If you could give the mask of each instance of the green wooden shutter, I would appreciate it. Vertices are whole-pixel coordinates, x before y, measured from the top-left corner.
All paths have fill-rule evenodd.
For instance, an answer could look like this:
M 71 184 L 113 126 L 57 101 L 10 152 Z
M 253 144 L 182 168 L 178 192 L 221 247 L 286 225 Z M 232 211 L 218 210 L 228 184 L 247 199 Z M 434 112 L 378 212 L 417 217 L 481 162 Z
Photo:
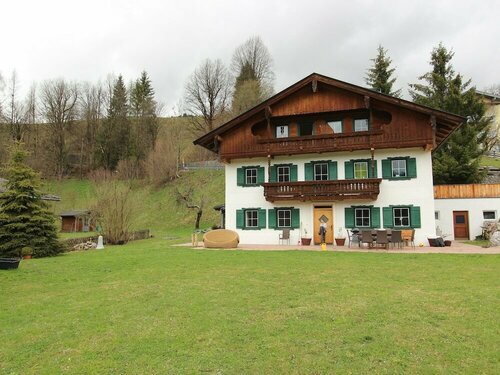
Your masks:
M 411 208 L 410 206 L 410 217 L 411 223 L 410 223 L 412 228 L 421 228 L 421 224 L 420 207 L 416 206 L 412 206 Z
M 392 207 L 383 207 L 383 222 L 384 228 L 392 228 L 393 226 L 393 212 Z
M 353 228 L 355 227 L 354 212 L 354 208 L 352 207 L 346 207 L 345 210 L 345 227 L 348 228 Z
M 271 169 L 270 177 L 270 181 L 268 182 L 277 182 L 277 167 L 273 165 L 273 166 L 270 167 Z
M 380 208 L 378 207 L 371 207 L 371 224 L 372 228 L 380 228 Z
M 258 225 L 260 229 L 266 228 L 266 210 L 264 209 L 259 209 L 258 212 Z
M 354 177 L 354 165 L 353 161 L 346 161 L 345 164 L 345 179 L 353 179 Z
M 276 218 L 276 210 L 274 209 L 269 209 L 268 212 L 268 227 L 271 229 L 276 228 L 277 221 Z
M 305 169 L 305 181 L 313 181 L 313 164 L 311 163 L 305 163 L 304 167 Z
M 297 165 L 291 165 L 290 168 L 290 181 L 294 182 L 297 181 L 298 181 L 298 169 Z
M 373 161 L 374 167 L 372 172 L 372 161 L 370 160 L 368 160 L 368 177 L 371 178 L 377 178 L 378 173 L 377 172 L 377 164 L 378 164 L 376 160 Z
M 244 168 L 237 168 L 237 185 L 240 186 L 244 186 L 245 184 L 245 177 Z
M 239 209 L 241 210 L 236 210 L 236 228 L 242 229 L 243 227 L 244 229 L 244 210 L 243 210 Z
M 386 179 L 390 179 L 392 177 L 392 173 L 391 160 L 387 159 L 383 159 L 385 160 L 382 160 L 382 178 Z
M 291 228 L 294 229 L 299 228 L 300 226 L 300 209 L 296 208 L 292 208 L 291 213 Z
M 412 178 L 416 178 L 417 176 L 416 162 L 416 158 L 408 158 L 407 161 L 407 167 L 408 177 Z
M 338 176 L 337 171 L 337 162 L 335 161 L 330 161 L 328 162 L 329 180 L 337 180 Z
M 265 181 L 265 171 L 264 167 L 258 167 L 257 170 L 257 183 L 259 184 L 263 184 Z

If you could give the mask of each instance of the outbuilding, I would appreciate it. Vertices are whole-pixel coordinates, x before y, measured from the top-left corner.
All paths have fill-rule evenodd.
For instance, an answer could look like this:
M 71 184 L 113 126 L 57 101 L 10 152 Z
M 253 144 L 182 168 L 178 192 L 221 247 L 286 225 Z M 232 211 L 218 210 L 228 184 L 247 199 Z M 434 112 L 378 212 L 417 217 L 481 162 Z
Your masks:
M 60 215 L 62 220 L 61 229 L 62 232 L 86 232 L 93 231 L 95 228 L 92 222 L 91 217 L 91 210 L 74 210 L 72 211 L 62 212 Z

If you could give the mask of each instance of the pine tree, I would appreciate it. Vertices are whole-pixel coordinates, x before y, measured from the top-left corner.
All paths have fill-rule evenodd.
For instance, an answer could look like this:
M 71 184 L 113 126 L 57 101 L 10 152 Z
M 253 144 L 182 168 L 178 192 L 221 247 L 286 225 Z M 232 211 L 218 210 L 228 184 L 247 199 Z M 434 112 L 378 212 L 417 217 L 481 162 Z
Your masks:
M 392 60 L 387 55 L 387 51 L 380 44 L 377 50 L 377 55 L 373 60 L 373 65 L 368 71 L 365 81 L 373 90 L 389 95 L 400 97 L 401 89 L 393 91 L 393 86 L 396 80 L 397 79 L 392 77 L 396 69 L 391 67 Z
M 8 180 L 5 191 L 0 194 L 0 257 L 20 257 L 22 247 L 32 247 L 34 257 L 54 256 L 63 251 L 63 247 L 57 238 L 57 234 L 53 216 L 45 202 L 41 200 L 41 195 L 39 191 L 39 175 L 24 163 L 28 154 L 19 143 L 12 148 L 10 160 L 3 171 Z
M 480 171 L 479 166 L 480 158 L 484 153 L 486 149 L 484 145 L 490 125 L 491 120 L 485 116 L 485 108 L 483 103 L 477 95 L 474 87 L 470 87 L 471 80 L 464 80 L 463 76 L 455 72 L 451 63 L 454 53 L 446 48 L 440 43 L 431 53 L 431 62 L 432 70 L 418 78 L 426 83 L 410 84 L 410 94 L 416 103 L 467 117 L 467 121 L 461 125 L 459 129 L 452 134 L 439 149 L 433 153 L 433 172 L 435 184 L 461 184 L 481 182 L 484 177 L 484 173 Z

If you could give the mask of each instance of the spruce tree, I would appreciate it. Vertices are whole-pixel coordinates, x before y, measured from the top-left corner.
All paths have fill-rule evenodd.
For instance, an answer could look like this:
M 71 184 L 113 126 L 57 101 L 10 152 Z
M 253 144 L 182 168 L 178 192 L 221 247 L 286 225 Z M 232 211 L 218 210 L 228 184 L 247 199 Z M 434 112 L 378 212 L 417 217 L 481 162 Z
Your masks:
M 387 55 L 387 51 L 380 44 L 377 50 L 377 56 L 370 60 L 374 62 L 372 66 L 368 71 L 365 81 L 372 89 L 381 93 L 394 96 L 399 98 L 401 93 L 401 89 L 393 91 L 393 86 L 397 78 L 392 78 L 396 68 L 391 68 L 392 60 Z
M 486 150 L 485 143 L 491 120 L 485 116 L 485 108 L 483 103 L 476 93 L 475 88 L 470 86 L 472 80 L 464 80 L 463 76 L 455 72 L 451 63 L 454 53 L 446 49 L 443 45 L 440 45 L 432 50 L 430 64 L 433 69 L 418 78 L 425 83 L 410 84 L 410 94 L 416 103 L 467 117 L 467 121 L 447 139 L 441 147 L 433 153 L 433 172 L 435 184 L 456 184 L 477 183 L 482 181 L 484 174 L 480 169 L 480 159 Z
M 46 203 L 42 201 L 39 189 L 39 176 L 35 171 L 25 164 L 27 153 L 19 143 L 12 147 L 10 160 L 2 171 L 8 180 L 5 192 L 0 193 L 0 257 L 20 257 L 22 247 L 32 247 L 34 257 L 40 257 L 56 255 L 63 251 L 63 247 L 58 240 L 53 216 Z

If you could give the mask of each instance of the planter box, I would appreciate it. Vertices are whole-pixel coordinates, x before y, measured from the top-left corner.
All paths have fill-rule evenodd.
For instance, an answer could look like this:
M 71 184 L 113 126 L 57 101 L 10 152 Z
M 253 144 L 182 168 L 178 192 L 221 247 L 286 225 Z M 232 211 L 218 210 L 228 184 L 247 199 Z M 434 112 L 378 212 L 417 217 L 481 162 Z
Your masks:
M 305 246 L 309 246 L 311 243 L 312 239 L 310 238 L 301 238 L 301 244 Z
M 345 244 L 346 239 L 344 238 L 336 238 L 335 241 L 337 246 L 344 246 Z
M 0 269 L 17 269 L 20 261 L 22 259 L 18 258 L 0 258 Z

